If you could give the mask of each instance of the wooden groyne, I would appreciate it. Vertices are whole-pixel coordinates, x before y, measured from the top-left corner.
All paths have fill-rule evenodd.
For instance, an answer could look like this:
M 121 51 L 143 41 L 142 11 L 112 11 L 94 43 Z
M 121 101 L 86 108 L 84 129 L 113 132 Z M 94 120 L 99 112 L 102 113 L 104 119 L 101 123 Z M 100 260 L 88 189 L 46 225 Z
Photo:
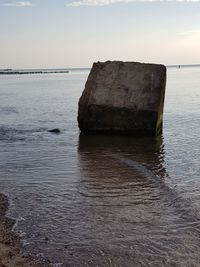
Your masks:
M 33 74 L 45 74 L 60 73 L 69 73 L 69 71 L 67 70 L 37 70 L 39 71 L 35 70 L 26 71 L 10 70 L 2 70 L 1 72 L 0 70 L 0 75 L 18 75 Z

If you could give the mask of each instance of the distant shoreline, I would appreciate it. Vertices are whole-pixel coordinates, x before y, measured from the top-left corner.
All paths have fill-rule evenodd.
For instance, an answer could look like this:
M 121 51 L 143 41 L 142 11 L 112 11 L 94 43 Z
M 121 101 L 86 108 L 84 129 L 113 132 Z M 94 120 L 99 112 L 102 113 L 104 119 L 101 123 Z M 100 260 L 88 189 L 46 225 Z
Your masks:
M 69 71 L 67 70 L 26 70 L 28 71 L 24 70 L 20 71 L 21 70 L 2 70 L 1 72 L 0 70 L 0 75 L 18 75 L 33 74 L 45 74 L 60 73 L 69 73 Z
M 87 70 L 89 71 L 92 68 L 65 68 L 67 69 L 61 68 L 53 69 L 0 69 L 0 75 L 18 75 L 41 74 L 63 74 L 67 73 L 66 74 L 72 71 Z M 165 66 L 169 69 L 173 68 L 177 69 L 186 68 L 191 68 L 200 67 L 200 64 L 187 64 L 183 65 L 167 65 Z
M 189 65 L 191 64 L 184 65 L 180 65 L 176 64 L 178 65 L 166 65 L 167 68 L 185 68 L 190 67 L 188 68 L 193 67 L 200 67 L 200 64 L 193 64 Z

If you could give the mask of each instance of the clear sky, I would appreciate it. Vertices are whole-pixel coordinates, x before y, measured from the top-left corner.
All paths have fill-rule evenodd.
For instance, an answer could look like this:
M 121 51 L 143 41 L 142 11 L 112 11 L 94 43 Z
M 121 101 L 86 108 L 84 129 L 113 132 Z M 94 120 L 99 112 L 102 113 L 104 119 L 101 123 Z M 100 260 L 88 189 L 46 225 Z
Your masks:
M 128 0 L 35 0 L 25 1 L 0 0 L 0 68 L 53 68 L 76 67 L 90 67 L 94 61 L 119 60 L 130 61 L 151 62 L 169 64 L 195 64 L 200 63 L 200 1 L 150 1 Z

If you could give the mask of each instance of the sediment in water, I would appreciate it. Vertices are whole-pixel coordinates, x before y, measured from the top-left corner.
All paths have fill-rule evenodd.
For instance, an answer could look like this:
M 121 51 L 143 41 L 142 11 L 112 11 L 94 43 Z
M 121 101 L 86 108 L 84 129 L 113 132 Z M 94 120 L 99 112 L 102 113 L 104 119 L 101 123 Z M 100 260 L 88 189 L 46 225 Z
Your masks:
M 8 208 L 8 201 L 7 197 L 1 194 L 0 195 L 0 267 L 13 267 L 17 266 L 26 267 L 32 266 L 33 267 L 46 266 L 42 263 L 40 263 L 28 256 L 24 256 L 21 251 L 22 245 L 22 244 L 19 237 L 12 230 L 13 225 L 16 224 L 14 220 L 6 217 L 6 212 Z

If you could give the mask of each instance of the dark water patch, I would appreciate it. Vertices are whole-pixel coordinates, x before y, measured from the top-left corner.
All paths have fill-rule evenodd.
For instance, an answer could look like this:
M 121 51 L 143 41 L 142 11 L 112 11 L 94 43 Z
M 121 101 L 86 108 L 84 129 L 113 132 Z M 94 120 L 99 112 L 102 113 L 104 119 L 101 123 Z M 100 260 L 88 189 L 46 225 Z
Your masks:
M 60 134 L 61 132 L 62 131 L 58 128 L 54 128 L 47 131 L 54 134 Z
M 48 130 L 45 128 L 23 129 L 17 128 L 13 128 L 5 126 L 0 126 L 0 141 L 14 142 L 21 141 L 29 141 L 44 137 L 41 134 Z
M 0 115 L 2 116 L 3 115 L 7 115 L 18 114 L 18 110 L 14 107 L 10 106 L 2 107 L 4 106 L 1 107 L 0 105 Z

